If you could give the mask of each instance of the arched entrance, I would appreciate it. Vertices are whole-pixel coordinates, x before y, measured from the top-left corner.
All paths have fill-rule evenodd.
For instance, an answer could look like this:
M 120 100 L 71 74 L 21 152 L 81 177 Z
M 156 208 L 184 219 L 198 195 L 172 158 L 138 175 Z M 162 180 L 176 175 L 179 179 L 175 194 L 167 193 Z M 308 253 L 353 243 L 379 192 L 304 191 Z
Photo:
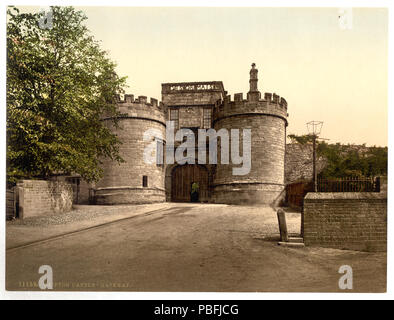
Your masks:
M 209 197 L 208 192 L 208 171 L 206 167 L 201 165 L 196 164 L 194 165 L 190 164 L 186 164 L 175 167 L 172 171 L 171 178 L 171 201 L 178 202 L 207 202 Z

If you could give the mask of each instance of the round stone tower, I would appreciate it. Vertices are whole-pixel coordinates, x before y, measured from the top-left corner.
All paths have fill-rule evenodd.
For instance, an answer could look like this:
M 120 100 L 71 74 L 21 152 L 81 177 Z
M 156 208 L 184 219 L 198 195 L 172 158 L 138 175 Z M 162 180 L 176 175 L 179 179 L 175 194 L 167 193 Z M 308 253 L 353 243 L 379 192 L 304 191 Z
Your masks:
M 165 144 L 165 111 L 163 106 L 155 99 L 151 98 L 148 104 L 146 96 L 140 96 L 134 100 L 134 95 L 125 95 L 124 101 L 119 101 L 118 107 L 122 115 L 119 121 L 119 128 L 115 128 L 108 120 L 107 123 L 116 134 L 122 143 L 120 147 L 120 155 L 126 161 L 120 164 L 110 159 L 103 160 L 104 177 L 96 184 L 95 195 L 95 202 L 98 204 L 129 204 L 161 202 L 165 201 L 165 190 L 164 185 L 165 173 L 165 169 L 164 165 L 156 162 L 150 163 L 144 159 L 144 152 L 147 147 L 151 146 L 153 158 L 160 154 L 164 155 L 164 148 L 160 147 Z M 144 132 L 151 129 L 153 134 L 150 135 L 149 139 L 144 139 Z
M 231 129 L 239 129 L 239 154 L 242 158 L 243 135 L 243 129 L 251 129 L 251 147 L 250 160 L 251 168 L 241 175 L 235 175 L 233 168 L 242 167 L 233 163 L 232 156 L 230 152 L 230 164 L 222 164 L 218 161 L 213 184 L 213 201 L 219 203 L 247 203 L 251 204 L 258 203 L 270 204 L 274 202 L 280 195 L 284 188 L 284 174 L 285 144 L 287 121 L 287 101 L 275 94 L 265 93 L 263 100 L 258 89 L 258 71 L 253 63 L 250 72 L 250 90 L 247 95 L 247 100 L 243 99 L 242 93 L 234 94 L 234 101 L 231 101 L 231 96 L 227 96 L 222 103 L 214 108 L 213 120 L 214 128 L 217 131 L 223 128 L 227 129 L 230 135 Z M 232 143 L 230 138 L 230 150 Z M 219 146 L 217 152 L 221 152 Z

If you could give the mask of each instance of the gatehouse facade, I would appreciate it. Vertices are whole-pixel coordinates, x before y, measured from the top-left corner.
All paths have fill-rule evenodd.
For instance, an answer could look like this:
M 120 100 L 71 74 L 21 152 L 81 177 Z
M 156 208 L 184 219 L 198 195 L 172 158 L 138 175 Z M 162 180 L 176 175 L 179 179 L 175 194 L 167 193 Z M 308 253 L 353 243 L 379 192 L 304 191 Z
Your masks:
M 162 101 L 142 96 L 136 97 L 126 94 L 123 99 L 119 98 L 118 107 L 122 115 L 119 121 L 119 128 L 112 127 L 122 143 L 120 153 L 125 162 L 119 164 L 108 159 L 103 160 L 104 176 L 95 186 L 94 195 L 96 204 L 112 204 L 149 203 L 169 201 L 178 202 L 203 202 L 240 204 L 271 203 L 279 197 L 284 188 L 284 176 L 287 116 L 287 101 L 275 94 L 266 93 L 262 96 L 258 88 L 258 71 L 253 63 L 249 78 L 250 89 L 245 98 L 241 92 L 232 97 L 226 93 L 222 81 L 175 83 L 162 83 Z M 242 150 L 242 130 L 251 129 L 251 138 L 250 171 L 242 175 L 234 175 L 234 169 L 241 166 L 233 162 L 221 164 L 222 138 L 217 140 L 218 163 L 210 163 L 208 150 L 204 161 L 197 161 L 199 146 L 195 138 L 195 158 L 183 163 L 166 163 L 166 154 L 170 148 L 175 149 L 185 141 L 169 142 L 166 138 L 166 130 L 169 120 L 176 130 L 187 129 L 197 137 L 199 129 L 229 130 L 238 129 L 240 133 L 239 145 Z M 155 153 L 158 160 L 154 163 L 147 163 L 144 159 L 144 152 L 153 141 L 157 146 Z M 144 138 L 144 134 L 149 128 L 157 132 L 157 137 L 150 139 Z M 211 142 L 208 138 L 206 142 L 207 148 Z M 110 119 L 102 119 L 110 125 Z

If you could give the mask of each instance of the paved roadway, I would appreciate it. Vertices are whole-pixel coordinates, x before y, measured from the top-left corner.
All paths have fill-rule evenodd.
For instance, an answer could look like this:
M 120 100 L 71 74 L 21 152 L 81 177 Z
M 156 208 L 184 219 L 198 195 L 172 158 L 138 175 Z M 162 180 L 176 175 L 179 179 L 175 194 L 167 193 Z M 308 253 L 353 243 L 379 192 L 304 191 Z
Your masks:
M 174 204 L 170 207 L 154 211 L 150 214 L 143 214 L 47 241 L 7 250 L 6 263 L 6 284 L 8 290 L 37 290 L 38 268 L 42 265 L 51 265 L 56 290 L 110 291 L 115 290 L 138 291 L 215 291 L 221 292 L 292 291 L 338 291 L 339 267 L 345 264 L 353 266 L 355 291 L 385 291 L 386 255 L 382 253 L 367 253 L 318 248 L 286 248 L 277 246 L 278 231 L 276 214 L 272 209 L 238 206 L 187 204 Z M 293 213 L 287 217 L 291 233 L 299 231 L 299 215 Z

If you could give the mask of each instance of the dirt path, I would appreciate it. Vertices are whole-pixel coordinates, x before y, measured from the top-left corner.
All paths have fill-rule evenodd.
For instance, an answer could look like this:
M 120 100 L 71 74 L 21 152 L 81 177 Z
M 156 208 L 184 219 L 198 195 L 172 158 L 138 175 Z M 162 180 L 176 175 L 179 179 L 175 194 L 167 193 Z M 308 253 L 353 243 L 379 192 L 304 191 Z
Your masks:
M 90 290 L 97 291 L 116 290 L 139 291 L 248 291 L 322 291 L 327 292 L 338 291 L 339 267 L 344 264 L 352 266 L 354 275 L 354 291 L 380 292 L 385 291 L 386 255 L 382 253 L 367 253 L 317 248 L 294 249 L 277 246 L 278 227 L 275 212 L 268 208 L 239 206 L 211 205 L 172 204 L 154 214 L 128 219 L 40 244 L 7 252 L 7 290 L 34 290 L 39 277 L 38 268 L 44 264 L 52 266 L 56 290 Z M 299 232 L 300 218 L 298 214 L 288 214 L 289 232 Z

